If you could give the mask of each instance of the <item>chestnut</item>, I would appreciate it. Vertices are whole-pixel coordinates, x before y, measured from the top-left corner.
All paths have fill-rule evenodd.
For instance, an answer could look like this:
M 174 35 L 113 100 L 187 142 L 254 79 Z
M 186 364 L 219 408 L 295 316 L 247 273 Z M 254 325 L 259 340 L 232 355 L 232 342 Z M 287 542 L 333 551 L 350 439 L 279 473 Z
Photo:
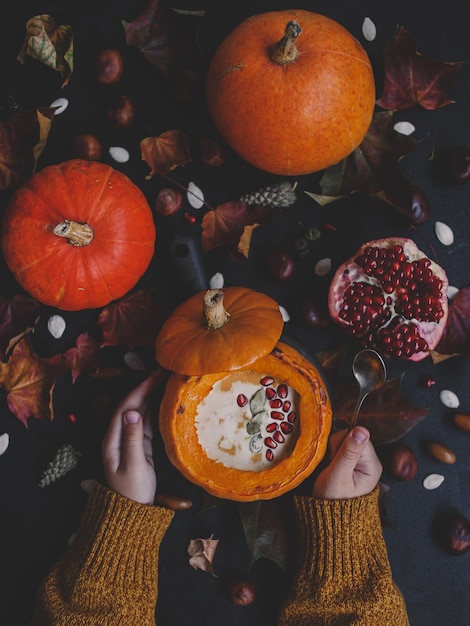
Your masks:
M 92 134 L 80 134 L 75 137 L 72 146 L 72 152 L 74 157 L 90 161 L 96 161 L 101 158 L 102 150 L 101 144 L 97 137 Z
M 305 325 L 311 328 L 318 329 L 325 328 L 328 324 L 330 320 L 328 313 L 325 309 L 312 299 L 306 299 L 301 301 L 298 307 L 298 313 L 301 320 Z
M 418 463 L 417 458 L 413 450 L 408 446 L 401 442 L 394 442 L 385 447 L 382 454 L 383 465 L 386 472 L 393 478 L 400 481 L 408 481 L 415 477 L 418 467 Z
M 130 126 L 133 124 L 135 116 L 135 109 L 132 100 L 126 95 L 119 95 L 111 106 L 107 108 L 106 113 L 107 118 L 118 128 L 125 128 Z
M 463 184 L 470 181 L 470 148 L 461 146 L 452 149 L 442 158 L 444 166 L 445 172 L 444 172 L 448 182 L 455 184 Z
M 182 204 L 183 198 L 180 192 L 171 188 L 163 188 L 158 192 L 155 203 L 155 210 L 158 215 L 162 217 L 167 217 L 178 212 Z
M 120 52 L 116 49 L 109 48 L 101 51 L 98 55 L 96 61 L 96 77 L 99 83 L 105 86 L 109 86 L 118 83 L 122 76 L 124 67 L 123 58 Z
M 470 523 L 468 519 L 459 513 L 453 513 L 448 515 L 445 519 L 441 520 L 440 529 L 440 537 L 442 545 L 446 551 L 453 555 L 458 555 L 466 553 L 470 548 Z
M 238 579 L 231 581 L 228 587 L 228 595 L 233 603 L 239 606 L 246 606 L 250 604 L 255 600 L 256 594 L 256 589 L 253 583 L 245 579 Z
M 282 248 L 276 246 L 269 250 L 266 257 L 266 266 L 268 271 L 273 277 L 282 282 L 290 280 L 294 273 L 295 267 L 294 260 L 288 252 Z

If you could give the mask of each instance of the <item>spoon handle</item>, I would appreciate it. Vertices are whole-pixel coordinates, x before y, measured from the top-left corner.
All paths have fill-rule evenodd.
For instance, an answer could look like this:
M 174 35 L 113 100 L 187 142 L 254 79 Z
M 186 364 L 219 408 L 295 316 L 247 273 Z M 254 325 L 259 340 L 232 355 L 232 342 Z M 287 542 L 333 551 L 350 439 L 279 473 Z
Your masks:
M 363 402 L 365 398 L 368 394 L 367 393 L 363 393 L 358 397 L 351 422 L 349 429 L 350 432 L 356 425 L 358 415 Z

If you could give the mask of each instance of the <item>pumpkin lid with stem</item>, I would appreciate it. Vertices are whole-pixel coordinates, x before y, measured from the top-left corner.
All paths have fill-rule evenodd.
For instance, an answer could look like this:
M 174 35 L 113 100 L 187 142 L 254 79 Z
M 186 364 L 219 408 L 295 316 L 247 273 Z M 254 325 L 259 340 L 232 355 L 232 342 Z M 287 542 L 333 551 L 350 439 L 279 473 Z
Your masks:
M 160 365 L 170 371 L 186 375 L 198 376 L 210 373 L 232 371 L 250 364 L 269 353 L 273 349 L 280 337 L 283 329 L 283 322 L 278 303 L 265 294 L 243 287 L 230 287 L 222 289 L 214 289 L 198 293 L 179 305 L 162 326 L 155 345 L 156 358 Z

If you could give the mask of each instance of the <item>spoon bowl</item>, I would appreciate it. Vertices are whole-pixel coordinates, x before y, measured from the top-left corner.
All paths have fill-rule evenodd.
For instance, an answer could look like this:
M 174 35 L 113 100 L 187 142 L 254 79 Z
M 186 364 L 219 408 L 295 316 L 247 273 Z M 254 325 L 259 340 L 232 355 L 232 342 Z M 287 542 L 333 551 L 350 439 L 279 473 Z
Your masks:
M 355 377 L 359 385 L 359 396 L 354 411 L 351 423 L 350 430 L 355 427 L 360 409 L 365 398 L 372 392 L 382 387 L 386 379 L 386 368 L 383 360 L 379 353 L 371 349 L 365 349 L 357 353 L 353 361 L 352 370 Z

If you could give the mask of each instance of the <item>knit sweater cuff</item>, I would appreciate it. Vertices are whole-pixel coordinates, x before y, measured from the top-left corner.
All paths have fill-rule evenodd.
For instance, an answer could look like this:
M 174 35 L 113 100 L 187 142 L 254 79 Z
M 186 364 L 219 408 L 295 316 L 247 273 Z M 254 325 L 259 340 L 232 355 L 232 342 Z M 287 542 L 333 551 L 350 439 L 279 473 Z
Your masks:
M 379 490 L 377 486 L 370 494 L 361 497 L 338 500 L 329 500 L 298 496 L 294 498 L 299 535 L 303 540 L 299 550 L 300 568 L 299 574 L 318 581 L 342 578 L 344 584 L 354 586 L 354 582 L 363 576 L 368 576 L 374 572 L 383 574 L 391 571 L 381 530 L 378 503 Z
M 73 553 L 72 563 L 78 566 L 69 574 L 83 576 L 85 571 L 89 577 L 97 576 L 102 580 L 103 576 L 112 581 L 114 587 L 118 586 L 138 588 L 149 584 L 153 585 L 157 579 L 159 545 L 174 515 L 172 511 L 159 507 L 141 504 L 128 499 L 96 483 L 88 501 L 85 512 L 74 540 L 69 550 Z

